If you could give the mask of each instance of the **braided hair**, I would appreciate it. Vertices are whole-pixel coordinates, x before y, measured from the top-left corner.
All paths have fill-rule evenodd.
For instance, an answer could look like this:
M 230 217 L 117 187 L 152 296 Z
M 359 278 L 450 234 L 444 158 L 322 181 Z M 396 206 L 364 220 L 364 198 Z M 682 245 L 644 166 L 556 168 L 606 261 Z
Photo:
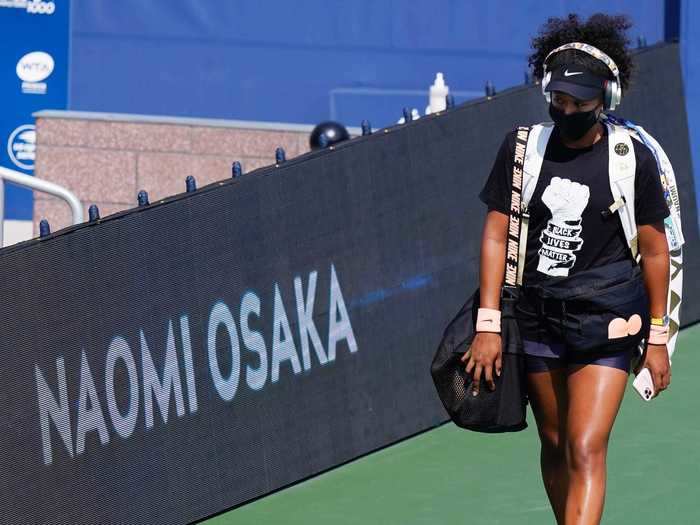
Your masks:
M 531 45 L 535 52 L 528 57 L 528 63 L 533 69 L 534 76 L 541 80 L 543 76 L 543 63 L 549 52 L 563 44 L 571 42 L 583 42 L 592 45 L 607 54 L 618 65 L 621 88 L 624 94 L 629 87 L 632 76 L 636 69 L 628 46 L 630 41 L 625 32 L 633 25 L 627 15 L 608 15 L 601 13 L 592 14 L 585 22 L 581 22 L 578 15 L 573 13 L 564 18 L 548 18 L 546 23 L 542 25 L 537 36 L 532 39 Z M 547 65 L 549 71 L 564 64 L 579 65 L 604 78 L 614 79 L 612 73 L 606 65 L 599 60 L 584 52 L 572 48 L 552 55 Z

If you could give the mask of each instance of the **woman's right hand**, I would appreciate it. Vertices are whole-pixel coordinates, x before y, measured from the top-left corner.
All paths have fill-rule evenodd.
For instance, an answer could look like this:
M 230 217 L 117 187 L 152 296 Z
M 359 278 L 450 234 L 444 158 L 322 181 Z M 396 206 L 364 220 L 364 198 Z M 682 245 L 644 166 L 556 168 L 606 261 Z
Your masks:
M 502 364 L 502 351 L 501 334 L 493 332 L 478 332 L 475 336 L 469 348 L 461 359 L 462 363 L 467 362 L 465 371 L 469 374 L 474 370 L 472 385 L 472 391 L 474 396 L 478 395 L 480 382 L 483 373 L 486 383 L 491 391 L 495 390 L 494 373 L 500 377 Z

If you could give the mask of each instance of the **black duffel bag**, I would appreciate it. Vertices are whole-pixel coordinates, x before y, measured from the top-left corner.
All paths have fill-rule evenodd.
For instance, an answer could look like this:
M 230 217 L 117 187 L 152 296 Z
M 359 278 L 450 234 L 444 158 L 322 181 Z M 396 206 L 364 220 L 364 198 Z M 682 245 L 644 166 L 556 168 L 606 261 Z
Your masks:
M 478 287 L 446 328 L 431 365 L 431 374 L 439 396 L 452 421 L 457 425 L 468 430 L 491 433 L 520 431 L 527 428 L 526 415 L 527 396 L 525 382 L 524 353 L 514 310 L 518 297 L 519 288 L 503 285 L 501 301 L 501 326 L 502 360 L 501 374 L 493 376 L 496 388 L 492 391 L 481 385 L 477 397 L 471 394 L 472 375 L 466 373 L 466 364 L 459 359 L 466 353 L 476 334 L 475 328 L 480 301 Z
M 492 391 L 480 385 L 478 396 L 473 396 L 470 390 L 474 375 L 466 372 L 466 362 L 460 361 L 473 342 L 480 303 L 480 287 L 476 289 L 445 329 L 431 364 L 431 374 L 439 397 L 449 416 L 456 425 L 469 430 L 491 433 L 520 431 L 527 428 L 526 415 L 527 398 L 524 353 L 518 323 L 515 317 L 515 306 L 518 302 L 522 281 L 524 257 L 527 241 L 528 213 L 512 203 L 521 203 L 521 185 L 524 157 L 530 129 L 520 126 L 516 135 L 511 183 L 511 206 L 509 211 L 508 244 L 505 261 L 505 282 L 501 288 L 500 306 L 501 314 L 501 375 L 492 375 L 496 388 Z

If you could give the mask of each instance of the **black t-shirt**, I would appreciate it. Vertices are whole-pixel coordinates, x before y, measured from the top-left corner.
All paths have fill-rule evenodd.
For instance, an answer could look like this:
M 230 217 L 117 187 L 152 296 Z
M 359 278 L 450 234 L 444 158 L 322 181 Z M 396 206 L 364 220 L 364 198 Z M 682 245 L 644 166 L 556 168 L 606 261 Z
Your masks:
M 614 201 L 609 183 L 608 166 L 609 161 L 607 129 L 604 125 L 604 136 L 593 145 L 585 148 L 568 148 L 560 140 L 558 130 L 555 125 L 546 149 L 538 181 L 529 204 L 530 215 L 527 250 L 522 284 L 537 282 L 555 276 L 563 276 L 631 257 L 618 211 L 604 219 L 600 212 L 609 207 Z M 662 220 L 669 215 L 654 155 L 648 147 L 632 138 L 636 161 L 635 184 L 635 215 L 637 224 L 648 224 Z M 510 206 L 511 186 L 516 128 L 507 134 L 499 150 L 491 172 L 478 197 L 490 207 L 507 214 Z

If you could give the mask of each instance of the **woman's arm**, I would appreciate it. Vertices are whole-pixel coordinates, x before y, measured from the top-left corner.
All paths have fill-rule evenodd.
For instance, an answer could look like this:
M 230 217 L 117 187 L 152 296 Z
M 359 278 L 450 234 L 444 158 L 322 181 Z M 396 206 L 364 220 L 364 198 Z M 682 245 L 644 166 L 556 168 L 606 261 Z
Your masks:
M 648 294 L 651 317 L 663 317 L 667 312 L 667 300 L 670 266 L 670 256 L 663 221 L 659 221 L 654 223 L 638 225 L 638 245 L 641 256 L 641 263 L 645 285 Z
M 652 317 L 662 317 L 667 314 L 667 303 L 668 285 L 670 273 L 670 256 L 663 221 L 658 221 L 653 223 L 638 225 L 638 244 L 644 281 L 649 299 L 649 308 Z M 650 369 L 654 385 L 655 397 L 670 384 L 671 378 L 670 362 L 666 345 L 649 344 L 643 360 L 637 367 L 635 374 L 645 367 Z
M 505 268 L 505 258 L 509 215 L 490 208 L 487 214 L 482 236 L 480 262 L 480 307 L 500 310 L 500 291 L 504 280 Z
M 486 218 L 482 235 L 480 262 L 480 308 L 488 308 L 500 310 L 500 292 L 505 272 L 505 258 L 509 215 L 489 207 Z M 473 373 L 472 390 L 473 395 L 478 395 L 482 373 L 489 390 L 495 390 L 494 373 L 500 376 L 502 364 L 501 351 L 501 333 L 489 332 L 478 332 L 475 337 L 469 349 L 460 360 L 467 363 L 465 370 L 468 375 Z

